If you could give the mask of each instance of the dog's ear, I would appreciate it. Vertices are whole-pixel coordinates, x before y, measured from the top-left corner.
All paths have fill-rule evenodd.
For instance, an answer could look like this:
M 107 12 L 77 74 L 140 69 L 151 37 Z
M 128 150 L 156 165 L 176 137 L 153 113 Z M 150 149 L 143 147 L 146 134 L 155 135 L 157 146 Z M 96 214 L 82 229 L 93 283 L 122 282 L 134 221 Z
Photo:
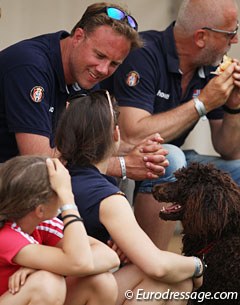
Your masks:
M 183 222 L 184 232 L 197 236 L 205 237 L 209 239 L 217 239 L 221 234 L 229 220 L 229 216 L 227 212 L 227 201 L 224 202 L 219 200 L 219 194 L 205 190 L 203 186 L 199 186 L 198 189 L 193 190 L 189 196 L 185 205 L 185 211 L 182 222 Z
M 218 169 L 212 164 L 206 164 L 192 163 L 187 168 L 177 172 L 175 176 L 179 181 L 180 184 L 183 179 L 185 187 L 186 185 L 185 181 L 187 180 L 189 194 L 185 198 L 185 210 L 183 222 L 185 222 L 184 227 L 191 234 L 194 229 L 194 234 L 200 235 L 213 236 L 221 235 L 223 231 L 230 222 L 232 217 L 237 218 L 240 216 L 233 216 L 240 213 L 240 203 L 239 199 L 240 197 L 239 188 L 228 174 Z

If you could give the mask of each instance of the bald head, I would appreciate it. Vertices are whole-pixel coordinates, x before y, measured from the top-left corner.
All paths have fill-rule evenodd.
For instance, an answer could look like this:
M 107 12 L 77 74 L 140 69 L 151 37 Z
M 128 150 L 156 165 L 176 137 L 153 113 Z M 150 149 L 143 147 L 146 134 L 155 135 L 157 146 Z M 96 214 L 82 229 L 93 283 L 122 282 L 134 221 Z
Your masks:
M 178 27 L 186 33 L 191 34 L 196 30 L 201 28 L 205 26 L 217 28 L 226 22 L 228 18 L 233 18 L 237 19 L 238 8 L 235 0 L 183 0 L 182 4 L 181 4 L 176 22 L 176 27 Z

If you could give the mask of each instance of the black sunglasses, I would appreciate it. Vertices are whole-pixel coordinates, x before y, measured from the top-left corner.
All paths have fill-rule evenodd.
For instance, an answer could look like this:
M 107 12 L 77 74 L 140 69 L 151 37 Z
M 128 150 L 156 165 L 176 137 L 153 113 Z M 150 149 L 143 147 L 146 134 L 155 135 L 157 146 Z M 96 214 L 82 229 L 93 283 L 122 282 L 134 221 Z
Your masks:
M 107 16 L 113 19 L 121 21 L 122 20 L 127 20 L 129 26 L 135 30 L 137 31 L 138 29 L 138 25 L 136 20 L 130 15 L 118 8 L 114 7 L 105 7 L 101 9 L 97 11 L 96 10 L 96 14 L 105 13 L 107 14 Z
M 228 31 L 214 28 L 208 27 L 204 27 L 201 29 L 208 30 L 219 33 L 226 34 L 229 38 L 231 40 L 235 37 L 238 31 L 239 26 L 239 22 L 237 22 L 237 26 L 235 30 L 233 31 Z

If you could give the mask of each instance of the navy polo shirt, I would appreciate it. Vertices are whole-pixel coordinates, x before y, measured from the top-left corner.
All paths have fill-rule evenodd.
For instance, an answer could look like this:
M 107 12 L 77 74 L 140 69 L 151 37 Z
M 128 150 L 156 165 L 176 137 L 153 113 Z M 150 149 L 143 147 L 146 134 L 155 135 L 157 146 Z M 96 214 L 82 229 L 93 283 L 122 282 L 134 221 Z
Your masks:
M 101 174 L 97 168 L 93 166 L 86 167 L 76 166 L 68 166 L 68 169 L 71 176 L 72 182 L 72 188 L 75 199 L 75 202 L 78 207 L 80 215 L 83 217 L 86 230 L 89 235 L 105 243 L 111 238 L 106 228 L 101 223 L 99 219 L 99 210 L 101 201 L 106 198 L 112 195 L 117 194 L 124 195 L 117 186 L 115 178 L 105 175 Z
M 0 52 L 0 163 L 8 159 L 19 154 L 18 148 L 15 138 L 15 133 L 27 133 L 40 135 L 48 137 L 50 142 L 50 146 L 54 148 L 54 134 L 59 117 L 66 104 L 69 94 L 73 94 L 71 91 L 75 92 L 81 90 L 77 85 L 67 88 L 65 82 L 60 49 L 60 40 L 68 36 L 68 32 L 60 31 L 61 32 L 43 35 L 19 42 L 7 48 Z
M 120 106 L 136 107 L 147 111 L 151 114 L 163 112 L 174 108 L 190 100 L 194 95 L 198 96 L 201 90 L 213 76 L 209 73 L 216 67 L 200 67 L 196 72 L 188 86 L 185 94 L 182 98 L 181 85 L 182 74 L 179 67 L 179 61 L 174 40 L 173 31 L 174 22 L 164 31 L 146 31 L 140 33 L 144 41 L 144 47 L 133 51 L 129 55 L 115 73 L 112 80 L 107 80 L 103 82 L 102 87 L 106 87 L 113 92 Z M 171 142 L 173 145 L 181 146 L 194 126 L 176 139 Z M 206 114 L 209 119 L 221 119 L 223 116 L 223 112 L 220 108 Z

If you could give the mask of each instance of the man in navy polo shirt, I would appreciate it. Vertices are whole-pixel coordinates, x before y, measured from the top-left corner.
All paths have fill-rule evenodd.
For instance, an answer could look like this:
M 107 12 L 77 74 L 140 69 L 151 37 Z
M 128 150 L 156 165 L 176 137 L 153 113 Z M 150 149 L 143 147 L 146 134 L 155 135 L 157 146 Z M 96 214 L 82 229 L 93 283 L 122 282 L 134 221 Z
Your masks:
M 235 0 L 203 0 L 195 1 L 183 0 L 176 22 L 171 24 L 165 31 L 148 31 L 141 33 L 144 43 L 144 48 L 132 51 L 114 75 L 113 80 L 113 91 L 120 105 L 120 114 L 119 121 L 122 139 L 135 144 L 151 133 L 159 132 L 167 144 L 170 165 L 167 169 L 165 175 L 154 181 L 144 180 L 138 188 L 134 203 L 135 214 L 141 226 L 161 249 L 166 249 L 168 242 L 173 230 L 172 224 L 161 222 L 158 217 L 162 204 L 157 203 L 151 195 L 153 185 L 174 179 L 173 172 L 192 161 L 201 162 L 213 162 L 219 168 L 229 172 L 235 181 L 240 185 L 240 68 L 238 60 L 232 64 L 220 75 L 216 77 L 211 74 L 233 44 L 238 42 L 237 32 L 238 28 L 238 9 Z M 185 140 L 200 118 L 206 119 L 206 116 L 209 121 L 213 146 L 220 157 L 203 156 L 194 151 L 182 151 L 181 147 Z
M 84 93 L 95 88 L 99 82 L 111 75 L 127 56 L 130 50 L 141 46 L 141 41 L 137 32 L 137 23 L 134 18 L 124 11 L 121 7 L 114 5 L 110 8 L 103 3 L 96 3 L 88 7 L 81 19 L 72 30 L 70 34 L 64 31 L 40 36 L 17 43 L 0 52 L 0 163 L 19 154 L 43 154 L 53 156 L 56 152 L 54 148 L 54 136 L 56 127 L 60 114 L 65 107 L 69 96 L 78 93 Z M 156 149 L 145 143 L 131 150 L 126 159 L 127 173 L 129 177 L 156 177 L 164 172 L 164 150 L 158 147 L 158 155 L 147 156 L 143 153 L 139 153 L 140 147 L 154 152 Z M 121 176 L 122 172 L 118 158 L 113 158 L 109 168 L 109 174 Z M 154 143 L 161 143 L 161 138 L 157 136 Z

